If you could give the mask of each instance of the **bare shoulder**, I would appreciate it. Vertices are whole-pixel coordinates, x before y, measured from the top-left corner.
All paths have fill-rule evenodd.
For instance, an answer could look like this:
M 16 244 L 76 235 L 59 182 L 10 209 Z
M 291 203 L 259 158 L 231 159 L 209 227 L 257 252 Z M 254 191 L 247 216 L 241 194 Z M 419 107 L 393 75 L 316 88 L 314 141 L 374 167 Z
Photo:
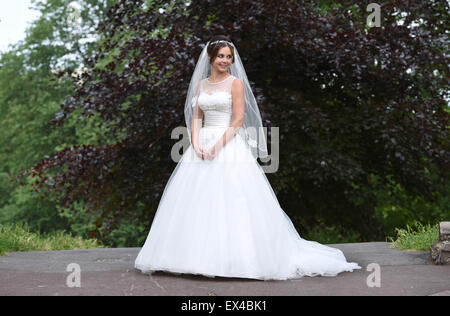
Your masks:
M 236 77 L 233 80 L 232 85 L 232 89 L 235 90 L 239 90 L 243 89 L 243 84 L 241 80 L 242 79 L 240 79 Z

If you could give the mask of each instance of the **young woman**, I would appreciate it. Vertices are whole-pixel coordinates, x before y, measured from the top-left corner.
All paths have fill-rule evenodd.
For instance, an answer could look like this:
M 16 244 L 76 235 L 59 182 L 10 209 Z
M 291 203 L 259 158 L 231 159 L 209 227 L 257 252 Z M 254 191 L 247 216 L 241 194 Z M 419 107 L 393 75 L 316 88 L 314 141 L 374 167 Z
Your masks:
M 174 170 L 165 188 L 146 241 L 135 261 L 135 267 L 145 273 L 160 271 L 175 273 L 197 274 L 212 277 L 234 277 L 267 280 L 283 280 L 308 276 L 335 276 L 339 273 L 362 268 L 356 263 L 348 263 L 341 250 L 302 239 L 289 218 L 281 208 L 263 170 L 255 158 L 267 156 L 267 147 L 259 110 L 235 45 L 227 37 L 219 36 L 210 40 L 203 49 L 192 76 L 186 100 L 185 115 L 191 143 Z

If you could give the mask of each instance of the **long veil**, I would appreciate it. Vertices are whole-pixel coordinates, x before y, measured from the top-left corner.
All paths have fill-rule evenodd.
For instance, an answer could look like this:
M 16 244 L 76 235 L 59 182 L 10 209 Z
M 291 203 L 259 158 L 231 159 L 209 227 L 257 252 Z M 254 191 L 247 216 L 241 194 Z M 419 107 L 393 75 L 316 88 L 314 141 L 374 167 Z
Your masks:
M 251 148 L 251 152 L 256 160 L 258 157 L 263 158 L 268 156 L 267 144 L 266 137 L 267 133 L 262 124 L 262 120 L 258 106 L 250 85 L 244 68 L 236 46 L 233 43 L 226 41 L 228 44 L 232 45 L 234 49 L 235 61 L 230 67 L 228 71 L 232 75 L 240 79 L 244 85 L 245 101 L 245 114 L 243 126 L 238 132 Z M 210 45 L 210 41 L 208 41 L 201 53 L 194 70 L 189 86 L 184 109 L 186 125 L 188 132 L 190 142 L 192 145 L 191 127 L 193 115 L 198 108 L 197 106 L 198 90 L 200 81 L 207 78 L 211 75 L 212 66 L 209 62 L 207 51 L 208 45 Z

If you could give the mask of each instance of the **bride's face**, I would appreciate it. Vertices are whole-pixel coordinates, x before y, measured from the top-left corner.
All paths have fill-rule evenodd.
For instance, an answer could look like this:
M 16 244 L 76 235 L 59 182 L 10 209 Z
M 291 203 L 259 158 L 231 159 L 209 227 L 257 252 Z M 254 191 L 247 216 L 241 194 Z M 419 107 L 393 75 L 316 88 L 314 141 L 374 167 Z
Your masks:
M 212 65 L 213 68 L 218 72 L 226 72 L 231 65 L 232 64 L 233 56 L 231 50 L 228 46 L 226 46 L 219 49 L 217 56 L 214 61 Z

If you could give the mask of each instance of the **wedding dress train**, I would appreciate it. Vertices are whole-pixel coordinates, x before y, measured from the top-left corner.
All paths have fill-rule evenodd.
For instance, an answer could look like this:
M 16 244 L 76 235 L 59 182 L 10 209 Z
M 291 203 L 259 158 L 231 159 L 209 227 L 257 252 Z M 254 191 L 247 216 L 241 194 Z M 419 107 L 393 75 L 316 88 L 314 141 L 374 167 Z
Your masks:
M 267 280 L 282 280 L 312 276 L 334 276 L 345 271 L 351 272 L 362 268 L 356 263 L 348 263 L 341 250 L 303 239 L 299 235 L 290 219 L 281 208 L 274 192 L 261 167 L 254 159 L 245 140 L 238 134 L 224 146 L 217 157 L 212 160 L 202 160 L 195 153 L 192 146 L 187 149 L 170 177 L 162 196 L 149 233 L 144 245 L 136 258 L 135 267 L 145 273 L 157 271 L 203 275 L 209 277 L 234 277 Z M 229 126 L 232 118 L 231 84 L 235 77 L 231 75 L 222 81 L 214 84 L 205 79 L 201 82 L 200 91 L 196 101 L 204 113 L 205 122 L 199 133 L 199 146 L 208 149 L 217 142 Z

